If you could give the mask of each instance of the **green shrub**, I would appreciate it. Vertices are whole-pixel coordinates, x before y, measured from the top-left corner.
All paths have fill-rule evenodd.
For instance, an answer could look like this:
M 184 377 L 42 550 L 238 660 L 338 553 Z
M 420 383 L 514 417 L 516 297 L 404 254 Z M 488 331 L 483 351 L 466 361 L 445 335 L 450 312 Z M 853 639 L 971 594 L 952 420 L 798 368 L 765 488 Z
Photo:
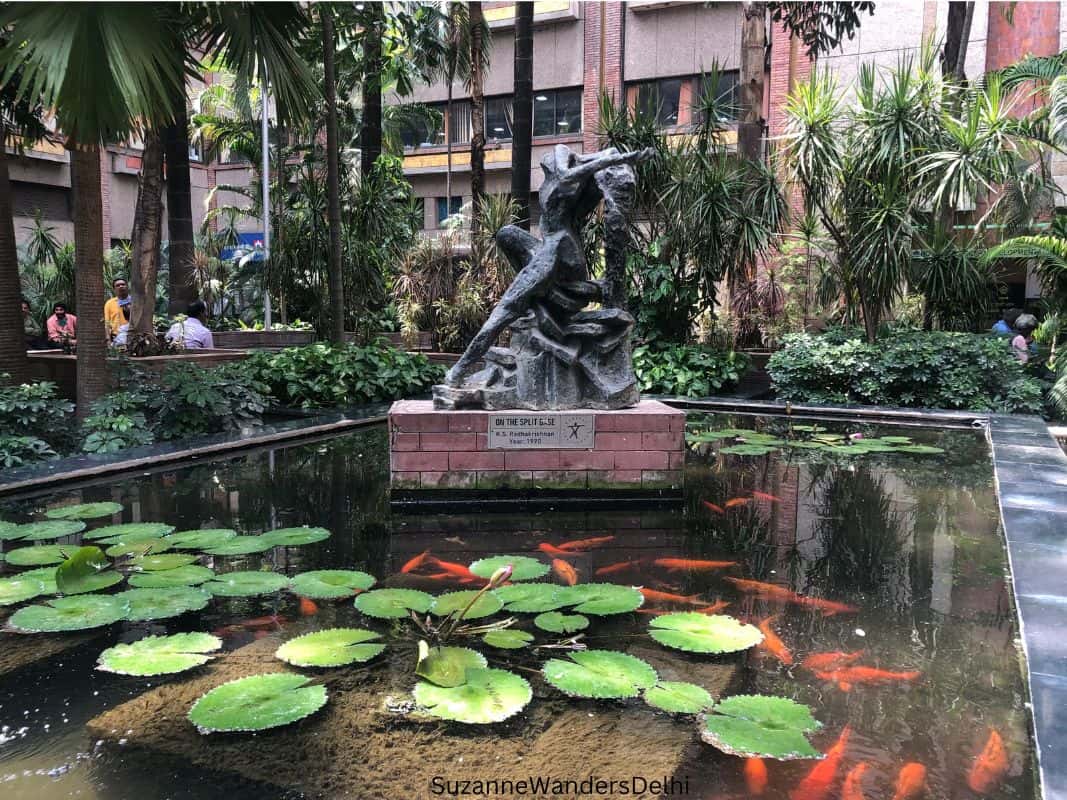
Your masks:
M 238 362 L 207 369 L 203 369 L 188 363 L 179 362 L 168 367 L 163 373 L 153 391 L 147 393 L 145 406 L 155 434 L 159 439 L 175 439 L 189 436 L 237 430 L 243 427 L 261 425 L 262 417 L 270 402 L 269 387 Z
M 84 437 L 82 450 L 92 453 L 114 453 L 136 446 L 151 443 L 154 439 L 145 415 L 146 395 L 141 391 L 123 391 L 113 393 L 97 400 L 92 405 L 93 414 L 84 420 L 82 430 Z
M 8 375 L 0 375 L 0 466 L 10 468 L 58 456 L 56 452 L 70 442 L 70 416 L 73 411 L 73 404 L 56 396 L 56 384 L 49 382 L 43 382 L 14 385 L 10 384 Z
M 684 345 L 643 345 L 636 348 L 633 353 L 634 369 L 642 392 L 675 396 L 701 397 L 713 395 L 723 389 L 736 385 L 744 375 L 748 365 L 748 358 L 743 353 L 718 351 L 698 346 Z
M 824 336 L 798 334 L 785 337 L 783 349 L 773 354 L 767 366 L 779 400 L 817 404 L 863 404 L 1026 413 L 1041 413 L 1041 382 L 1027 375 L 1025 367 L 1016 360 L 1004 339 L 978 334 L 897 330 L 869 345 L 858 331 L 836 330 Z
M 348 406 L 384 401 L 424 393 L 443 376 L 443 369 L 420 354 L 411 354 L 397 349 L 380 340 L 368 346 L 317 344 L 287 349 L 275 353 L 261 352 L 250 358 L 243 366 L 253 377 L 267 385 L 271 394 L 283 405 L 306 408 Z
M 47 442 L 32 436 L 16 436 L 4 434 L 0 434 L 0 466 L 7 468 L 12 468 L 39 461 L 54 458 L 58 455 Z

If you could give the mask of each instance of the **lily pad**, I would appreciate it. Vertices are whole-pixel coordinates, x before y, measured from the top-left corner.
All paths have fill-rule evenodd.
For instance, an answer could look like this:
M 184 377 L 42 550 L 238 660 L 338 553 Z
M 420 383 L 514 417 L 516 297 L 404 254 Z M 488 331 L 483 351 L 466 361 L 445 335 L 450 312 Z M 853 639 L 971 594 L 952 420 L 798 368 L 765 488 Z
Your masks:
M 441 646 L 430 648 L 420 641 L 419 660 L 414 673 L 439 686 L 448 687 L 458 686 L 466 682 L 467 669 L 487 667 L 487 661 L 484 655 L 470 648 Z
M 805 735 L 821 727 L 808 707 L 786 698 L 757 695 L 742 695 L 724 699 L 701 719 L 699 729 L 702 740 L 726 753 L 743 757 L 757 757 L 787 760 L 821 758 L 822 754 L 811 745 Z
M 353 570 L 317 570 L 298 574 L 293 577 L 289 588 L 291 592 L 300 596 L 315 599 L 326 599 L 348 597 L 359 591 L 370 589 L 377 582 L 374 577 L 366 573 Z
M 589 650 L 569 653 L 569 659 L 551 659 L 546 662 L 542 670 L 545 680 L 569 696 L 604 699 L 636 697 L 641 690 L 652 688 L 657 682 L 658 677 L 654 669 L 641 659 L 620 652 L 601 650 Z
M 697 714 L 713 705 L 714 700 L 710 693 L 702 687 L 691 683 L 683 682 L 662 681 L 644 692 L 645 702 L 658 709 L 673 713 Z
M 192 564 L 197 560 L 198 556 L 191 554 L 166 553 L 158 555 L 146 555 L 131 560 L 129 564 L 136 571 L 165 571 Z
M 174 530 L 174 526 L 153 522 L 140 522 L 109 525 L 94 529 L 85 533 L 84 538 L 91 540 L 114 540 L 106 543 L 115 543 L 121 540 L 126 540 L 158 538 L 165 536 Z
M 208 568 L 197 565 L 186 565 L 169 570 L 129 574 L 128 583 L 132 586 L 142 588 L 166 588 L 176 586 L 189 586 L 201 584 L 215 577 L 215 572 Z
M 573 605 L 576 612 L 598 616 L 632 612 L 642 605 L 644 598 L 638 589 L 626 586 L 604 583 L 590 583 L 568 587 L 565 593 L 567 605 Z
M 164 539 L 156 538 L 138 539 L 128 541 L 124 540 L 113 543 L 105 551 L 106 555 L 111 558 L 138 557 L 146 555 L 153 555 L 170 550 L 170 546 Z
M 7 563 L 14 566 L 37 566 L 58 564 L 65 560 L 68 554 L 76 550 L 76 546 L 70 545 L 56 545 L 40 545 L 18 548 L 7 553 Z
M 715 654 L 731 653 L 745 650 L 762 642 L 764 637 L 757 627 L 743 623 L 727 615 L 710 615 L 694 612 L 679 612 L 656 617 L 650 622 L 650 636 L 665 646 L 688 652 Z
M 40 594 L 58 594 L 58 589 L 56 582 L 56 566 L 45 566 L 20 573 L 15 577 L 22 578 L 31 578 L 41 582 L 43 586 L 43 590 Z
M 750 433 L 749 431 L 738 429 L 720 429 L 722 430 L 706 431 L 686 434 L 686 441 L 692 443 L 698 443 L 715 441 L 730 438 L 735 438 Z
M 45 585 L 39 580 L 23 576 L 0 579 L 0 606 L 12 605 L 38 596 L 45 593 Z
M 762 456 L 774 452 L 777 448 L 773 446 L 751 443 L 747 443 L 720 448 L 718 453 L 745 456 Z
M 368 661 L 384 651 L 386 645 L 379 643 L 367 643 L 380 638 L 380 634 L 370 630 L 354 628 L 334 628 L 312 632 L 287 641 L 275 653 L 276 657 L 288 663 L 302 667 L 334 667 Z
M 261 536 L 237 536 L 226 541 L 219 545 L 206 550 L 205 553 L 209 555 L 225 556 L 242 555 L 263 552 L 270 549 L 275 545 Z
M 285 576 L 274 572 L 256 571 L 239 571 L 218 575 L 210 581 L 202 585 L 202 588 L 214 595 L 228 597 L 239 597 L 252 596 L 272 593 L 288 587 L 289 579 Z
M 222 639 L 206 633 L 193 632 L 162 636 L 149 636 L 129 644 L 120 644 L 103 651 L 98 658 L 97 670 L 132 676 L 150 676 L 176 673 L 204 664 L 213 657 L 207 653 L 220 649 L 222 645 Z
M 308 686 L 310 679 L 304 676 L 290 673 L 275 673 L 249 676 L 223 684 L 211 690 L 196 701 L 187 716 L 201 733 L 248 731 L 258 731 L 289 724 L 304 718 L 319 710 L 327 701 L 326 688 L 321 685 Z
M 478 560 L 470 564 L 469 568 L 472 573 L 488 580 L 498 569 L 510 565 L 513 570 L 510 581 L 522 581 L 533 580 L 544 576 L 549 572 L 550 567 L 537 559 L 528 556 L 514 555 L 501 555 Z
M 237 537 L 236 531 L 229 529 L 200 529 L 177 532 L 167 536 L 165 541 L 174 549 L 204 550 L 221 546 Z
M 883 436 L 878 440 L 889 444 L 906 445 L 913 443 L 911 437 L 905 436 Z
M 7 622 L 8 626 L 15 631 L 28 633 L 45 632 L 59 632 L 81 630 L 109 625 L 126 617 L 129 607 L 120 596 L 79 595 L 53 599 L 41 604 L 27 606 L 16 611 Z
M 938 447 L 927 445 L 908 445 L 895 448 L 896 452 L 899 452 L 915 454 L 938 454 L 945 453 L 943 449 Z
M 0 541 L 11 540 L 20 538 L 18 533 L 19 525 L 15 523 L 6 521 L 0 521 Z
M 94 502 L 61 507 L 48 510 L 44 515 L 50 519 L 94 519 L 109 516 L 121 512 L 123 508 L 122 504 L 115 502 Z
M 120 593 L 115 596 L 125 600 L 129 605 L 128 619 L 132 621 L 143 621 L 175 617 L 187 612 L 201 610 L 211 601 L 211 594 L 198 588 L 183 586 L 164 588 L 135 588 Z
M 455 687 L 442 687 L 426 681 L 420 681 L 413 690 L 415 701 L 429 714 L 438 718 L 472 724 L 488 724 L 502 721 L 521 711 L 532 699 L 532 691 L 528 682 L 521 677 L 505 670 L 476 668 L 467 670 L 465 683 Z
M 435 598 L 429 610 L 433 614 L 437 616 L 446 616 L 453 613 L 460 614 L 476 596 L 476 601 L 464 615 L 463 619 L 476 619 L 489 616 L 499 611 L 503 606 L 503 601 L 492 592 L 487 592 L 478 597 L 479 592 L 475 590 L 463 590 L 443 594 Z
M 424 592 L 408 589 L 388 588 L 372 590 L 361 594 L 355 599 L 355 607 L 362 613 L 373 617 L 391 619 L 407 618 L 410 610 L 420 613 L 427 612 L 434 601 L 433 596 Z
M 115 571 L 105 572 L 110 565 L 103 552 L 96 546 L 85 546 L 74 549 L 66 560 L 56 569 L 55 578 L 58 591 L 66 595 L 83 593 L 105 588 L 121 581 L 123 576 Z
M 505 610 L 516 613 L 540 613 L 559 609 L 569 604 L 569 595 L 566 590 L 571 587 L 562 587 L 556 584 L 538 583 L 520 583 L 503 586 L 494 590 L 494 594 L 505 604 Z
M 534 625 L 543 630 L 555 633 L 571 633 L 585 629 L 589 624 L 589 619 L 583 615 L 579 614 L 568 615 L 555 611 L 540 614 L 533 619 Z
M 94 574 L 85 576 L 72 588 L 61 590 L 57 588 L 57 592 L 66 595 L 77 595 L 100 591 L 120 583 L 124 578 L 123 574 L 114 570 L 105 570 Z
M 86 524 L 79 520 L 49 520 L 19 525 L 16 529 L 16 535 L 12 537 L 24 541 L 36 541 L 53 539 L 76 534 L 85 529 Z
M 489 646 L 502 649 L 520 649 L 526 646 L 536 638 L 532 634 L 525 631 L 512 629 L 493 630 L 488 632 L 483 635 L 483 641 Z
M 308 527 L 298 527 L 279 529 L 263 533 L 262 538 L 269 542 L 271 546 L 300 546 L 324 540 L 330 537 L 331 533 L 326 529 L 319 527 Z

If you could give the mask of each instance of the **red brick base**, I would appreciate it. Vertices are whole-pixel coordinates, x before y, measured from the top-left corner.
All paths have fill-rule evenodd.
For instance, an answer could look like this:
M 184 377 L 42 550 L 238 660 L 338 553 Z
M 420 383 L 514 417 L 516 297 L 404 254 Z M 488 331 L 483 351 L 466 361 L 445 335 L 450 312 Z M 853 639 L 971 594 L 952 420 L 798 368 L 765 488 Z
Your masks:
M 616 411 L 588 411 L 595 415 L 595 436 L 593 449 L 489 449 L 488 420 L 490 412 L 434 410 L 430 401 L 404 401 L 394 403 L 389 414 L 391 485 L 399 489 L 441 489 L 448 488 L 489 490 L 510 488 L 545 489 L 680 489 L 683 481 L 685 413 L 657 401 L 645 400 L 633 408 Z

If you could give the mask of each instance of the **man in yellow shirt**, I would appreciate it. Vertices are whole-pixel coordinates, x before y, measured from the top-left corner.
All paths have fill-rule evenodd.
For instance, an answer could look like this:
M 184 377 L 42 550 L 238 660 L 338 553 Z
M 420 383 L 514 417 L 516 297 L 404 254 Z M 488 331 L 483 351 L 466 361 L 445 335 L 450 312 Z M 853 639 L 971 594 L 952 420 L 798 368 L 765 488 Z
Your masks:
M 127 320 L 123 313 L 123 306 L 130 306 L 131 300 L 129 293 L 127 281 L 122 278 L 116 278 L 113 282 L 113 288 L 115 296 L 106 302 L 104 308 L 104 317 L 109 333 L 109 338 L 114 339 L 120 328 Z

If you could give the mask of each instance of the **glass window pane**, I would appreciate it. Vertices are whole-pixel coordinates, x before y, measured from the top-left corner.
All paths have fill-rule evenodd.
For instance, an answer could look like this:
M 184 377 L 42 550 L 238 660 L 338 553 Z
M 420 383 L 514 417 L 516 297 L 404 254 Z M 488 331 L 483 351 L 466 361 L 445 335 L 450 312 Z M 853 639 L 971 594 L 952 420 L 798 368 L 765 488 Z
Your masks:
M 651 116 L 658 119 L 659 97 L 659 89 L 657 83 L 653 82 L 638 84 L 637 90 L 636 109 L 637 113 L 643 116 Z
M 460 101 L 458 102 L 453 102 L 452 112 L 450 122 L 450 139 L 453 144 L 460 143 L 466 143 L 470 141 L 471 133 L 471 118 L 469 101 Z
M 556 131 L 556 117 L 555 119 L 557 93 L 549 91 L 535 92 L 533 108 L 533 136 L 544 136 L 555 135 Z
M 666 127 L 678 125 L 678 117 L 682 79 L 662 79 L 658 84 L 657 120 L 660 125 Z
M 486 101 L 485 133 L 487 141 L 511 140 L 512 136 L 512 117 L 513 111 L 512 98 L 508 97 L 501 98 L 491 98 Z
M 579 133 L 582 129 L 582 93 L 580 89 L 561 90 L 556 93 L 556 132 L 560 134 L 573 133 Z

